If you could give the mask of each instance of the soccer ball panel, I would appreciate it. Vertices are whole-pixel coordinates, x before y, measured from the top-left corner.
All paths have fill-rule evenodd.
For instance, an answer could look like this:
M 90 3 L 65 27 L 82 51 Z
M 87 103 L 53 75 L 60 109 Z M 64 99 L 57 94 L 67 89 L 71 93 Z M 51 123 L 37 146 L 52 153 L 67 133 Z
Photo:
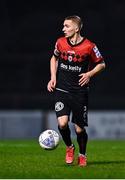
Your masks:
M 59 135 L 56 131 L 52 130 L 46 130 L 40 134 L 39 139 L 39 143 L 42 148 L 47 149 L 52 149 L 56 148 L 59 142 Z

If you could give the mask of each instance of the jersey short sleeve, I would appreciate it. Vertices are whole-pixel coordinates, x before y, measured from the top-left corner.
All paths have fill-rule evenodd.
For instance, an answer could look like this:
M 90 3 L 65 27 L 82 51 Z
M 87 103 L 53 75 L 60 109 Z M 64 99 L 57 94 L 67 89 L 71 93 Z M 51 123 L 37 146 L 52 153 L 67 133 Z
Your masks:
M 99 63 L 103 61 L 103 58 L 97 46 L 93 43 L 92 48 L 91 46 L 91 50 L 90 57 L 92 62 L 95 63 Z
M 59 42 L 59 38 L 56 42 L 54 52 L 54 56 L 59 57 L 60 55 Z

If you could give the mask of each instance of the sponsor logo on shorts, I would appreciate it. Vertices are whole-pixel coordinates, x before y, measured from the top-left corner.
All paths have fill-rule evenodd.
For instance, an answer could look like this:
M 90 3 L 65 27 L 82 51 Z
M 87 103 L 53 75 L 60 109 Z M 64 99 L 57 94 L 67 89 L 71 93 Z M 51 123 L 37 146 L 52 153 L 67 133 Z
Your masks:
M 64 104 L 61 102 L 57 102 L 55 105 L 55 111 L 57 111 L 57 112 L 62 110 L 64 108 Z

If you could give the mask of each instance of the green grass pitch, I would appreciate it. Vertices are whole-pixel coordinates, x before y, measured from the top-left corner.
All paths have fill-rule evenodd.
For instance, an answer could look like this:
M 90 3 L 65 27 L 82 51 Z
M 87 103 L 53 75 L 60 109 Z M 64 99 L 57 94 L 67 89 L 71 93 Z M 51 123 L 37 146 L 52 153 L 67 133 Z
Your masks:
M 108 140 L 110 141 L 104 140 L 97 140 L 89 141 L 88 144 L 87 149 L 88 163 L 87 167 L 83 168 L 77 166 L 78 147 L 75 141 L 76 149 L 75 153 L 76 159 L 72 165 L 66 165 L 64 161 L 65 157 L 65 147 L 63 142 L 60 142 L 59 146 L 54 150 L 45 150 L 40 147 L 37 139 L 35 140 L 0 140 L 0 178 L 3 179 L 52 179 L 50 178 L 57 179 L 85 179 L 89 178 L 96 179 L 96 178 L 100 179 L 108 178 L 115 179 L 125 178 L 125 140 Z

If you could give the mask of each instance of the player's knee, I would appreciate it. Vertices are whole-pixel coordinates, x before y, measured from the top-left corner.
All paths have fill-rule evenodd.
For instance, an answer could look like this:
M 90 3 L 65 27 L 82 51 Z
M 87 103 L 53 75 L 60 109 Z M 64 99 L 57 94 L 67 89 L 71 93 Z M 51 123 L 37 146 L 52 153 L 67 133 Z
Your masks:
M 65 129 L 67 126 L 67 124 L 62 122 L 63 123 L 59 123 L 58 126 L 60 129 Z
M 65 129 L 67 127 L 68 123 L 68 117 L 66 116 L 62 116 L 64 117 L 59 117 L 58 120 L 58 125 L 60 129 Z
M 77 134 L 79 134 L 86 131 L 85 128 L 82 128 L 78 126 L 75 126 L 75 130 Z
M 79 134 L 83 132 L 85 130 L 81 129 L 76 129 L 76 133 Z

